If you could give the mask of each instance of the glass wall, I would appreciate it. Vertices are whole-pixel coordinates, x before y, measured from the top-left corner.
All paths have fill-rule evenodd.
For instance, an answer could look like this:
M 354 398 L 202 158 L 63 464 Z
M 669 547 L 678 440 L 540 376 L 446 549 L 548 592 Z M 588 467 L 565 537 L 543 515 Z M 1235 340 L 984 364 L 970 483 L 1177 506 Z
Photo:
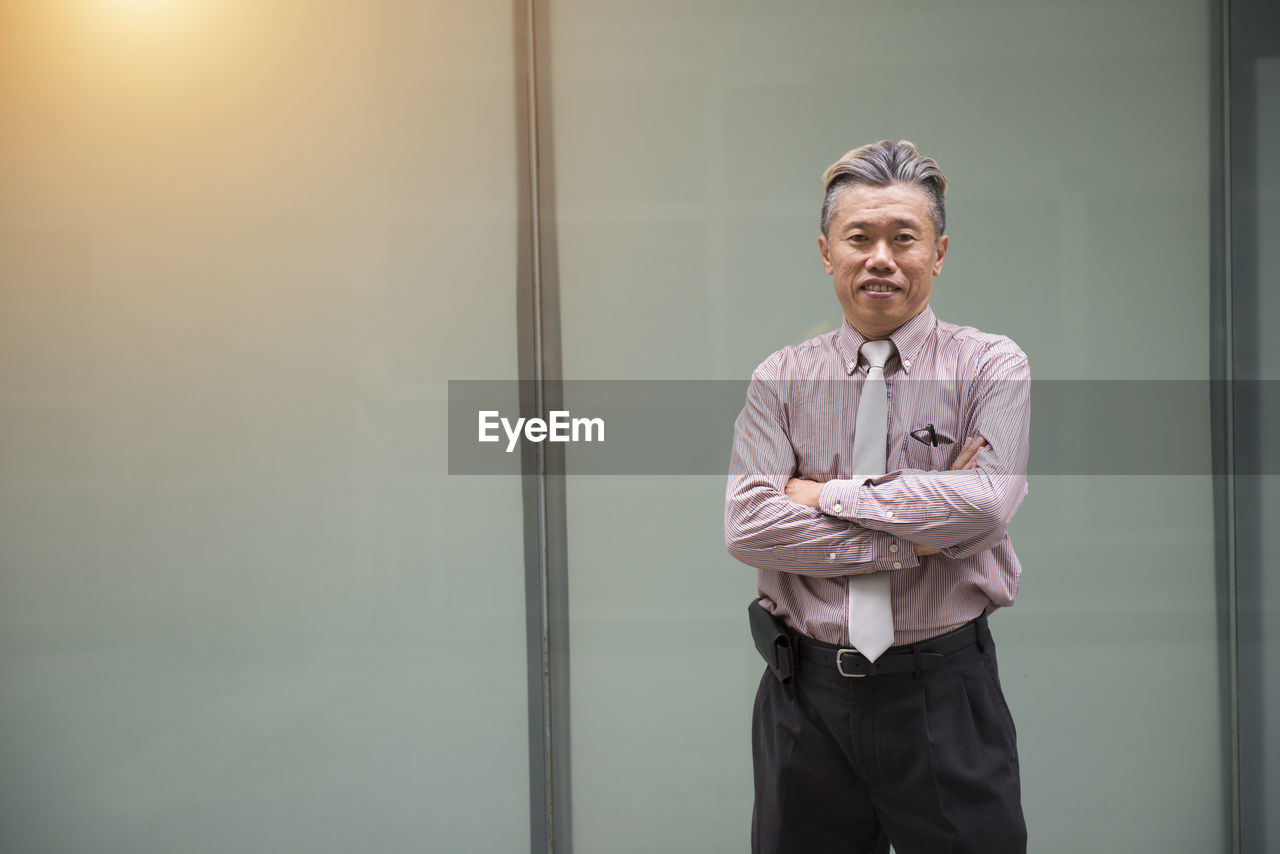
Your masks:
M 1027 351 L 1036 380 L 1126 380 L 1135 395 L 1152 381 L 1210 379 L 1210 12 L 1201 0 L 1096 5 L 919 3 L 910 5 L 721 2 L 636 4 L 559 0 L 551 6 L 550 37 L 564 367 L 566 379 L 739 379 L 775 349 L 839 326 L 841 315 L 815 244 L 823 169 L 847 149 L 883 138 L 908 138 L 939 160 L 949 179 L 950 252 L 932 302 L 940 318 L 1008 335 Z M 1082 831 L 1116 851 L 1216 851 L 1226 844 L 1228 759 L 1223 750 L 1208 395 L 1176 427 L 1203 475 L 1086 476 L 1067 469 L 1040 470 L 1010 531 L 1025 571 L 1017 606 L 992 618 L 1006 691 L 1019 728 L 1026 815 L 1035 852 L 1078 852 Z M 576 854 L 679 850 L 744 851 L 750 822 L 750 702 L 762 667 L 749 642 L 743 611 L 754 594 L 755 571 L 728 558 L 722 542 L 723 476 L 568 478 L 574 840 Z M 1080 413 L 1064 432 L 1089 433 L 1088 414 Z M 1090 436 L 1091 441 L 1120 443 L 1132 437 Z
M 529 842 L 527 689 L 522 656 L 505 669 L 493 662 L 525 644 L 520 487 L 510 479 L 448 477 L 444 411 L 449 377 L 515 378 L 516 150 L 513 20 L 509 3 L 95 2 L 5 3 L 0 9 L 0 115 L 0 562 L 0 849 L 31 852 L 523 851 Z
M 101 854 L 185 851 L 549 851 L 542 809 L 550 808 L 556 852 L 746 851 L 751 809 L 750 706 L 762 668 L 746 629 L 756 572 L 726 555 L 721 526 L 732 417 L 712 458 L 679 475 L 637 471 L 544 479 L 449 473 L 448 380 L 691 380 L 741 384 L 771 351 L 837 327 L 842 315 L 816 252 L 822 170 L 850 147 L 884 138 L 914 140 L 948 174 L 950 253 L 932 297 L 939 318 L 1010 336 L 1028 353 L 1035 381 L 1119 382 L 1138 396 L 1169 380 L 1206 382 L 1215 357 L 1213 270 L 1216 4 L 1197 0 L 876 3 L 585 0 L 147 3 L 22 0 L 0 10 L 0 501 L 0 848 Z M 1187 458 L 1142 475 L 1041 464 L 1010 531 L 1025 571 L 1016 606 L 992 617 L 1005 692 L 1016 720 L 1032 851 L 1230 851 L 1233 774 L 1224 574 L 1217 564 L 1209 391 L 1170 424 Z M 1273 478 L 1240 490 L 1242 583 L 1242 667 L 1262 676 L 1275 591 L 1263 581 Z M 1276 836 L 1263 808 L 1274 751 L 1244 763 L 1246 845 Z M 1253 55 L 1255 155 L 1275 140 L 1275 59 Z M 1039 413 L 1037 430 L 1116 448 L 1135 437 L 1098 435 L 1089 412 Z M 1244 750 L 1262 737 L 1280 680 L 1242 689 Z M 1232 356 L 1269 378 L 1265 328 L 1251 326 Z M 1260 286 L 1236 323 L 1269 316 Z

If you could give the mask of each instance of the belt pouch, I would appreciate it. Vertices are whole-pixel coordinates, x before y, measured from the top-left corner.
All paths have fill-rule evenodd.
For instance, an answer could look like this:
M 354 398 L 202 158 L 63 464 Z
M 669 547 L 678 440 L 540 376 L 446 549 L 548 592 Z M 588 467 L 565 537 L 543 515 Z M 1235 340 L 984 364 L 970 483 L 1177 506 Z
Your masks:
M 748 607 L 750 628 L 755 646 L 777 679 L 784 684 L 790 682 L 795 672 L 796 652 L 786 626 L 762 605 L 760 599 L 756 599 Z

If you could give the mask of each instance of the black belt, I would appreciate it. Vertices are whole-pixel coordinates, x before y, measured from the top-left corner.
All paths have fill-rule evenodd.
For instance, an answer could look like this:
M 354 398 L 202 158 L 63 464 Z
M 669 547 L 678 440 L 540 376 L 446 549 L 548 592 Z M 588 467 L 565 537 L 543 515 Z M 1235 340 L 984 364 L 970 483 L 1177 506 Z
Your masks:
M 854 649 L 824 643 L 802 635 L 796 635 L 803 670 L 819 669 L 832 675 L 854 678 L 858 678 L 880 674 L 920 673 L 944 664 L 948 656 L 976 645 L 981 649 L 988 644 L 990 636 L 985 615 L 951 632 L 913 644 L 891 647 L 873 662 Z

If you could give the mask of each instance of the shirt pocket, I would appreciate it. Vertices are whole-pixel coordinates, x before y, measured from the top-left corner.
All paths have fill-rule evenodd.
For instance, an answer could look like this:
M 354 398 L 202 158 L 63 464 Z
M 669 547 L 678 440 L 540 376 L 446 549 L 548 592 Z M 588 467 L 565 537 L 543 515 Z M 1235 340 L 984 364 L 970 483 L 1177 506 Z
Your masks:
M 949 442 L 942 441 L 953 437 L 938 430 L 939 445 L 934 447 L 913 437 L 909 432 L 903 436 L 898 453 L 899 469 L 910 469 L 926 471 L 942 471 L 949 470 L 959 455 L 962 443 L 953 441 Z

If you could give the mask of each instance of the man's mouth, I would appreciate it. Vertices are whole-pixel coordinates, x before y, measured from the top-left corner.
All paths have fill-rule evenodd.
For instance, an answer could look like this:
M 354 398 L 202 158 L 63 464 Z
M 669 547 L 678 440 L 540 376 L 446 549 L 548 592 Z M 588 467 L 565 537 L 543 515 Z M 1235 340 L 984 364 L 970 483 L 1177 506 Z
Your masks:
M 860 289 L 867 292 L 886 293 L 901 290 L 897 286 L 887 283 L 874 282 L 863 285 Z

